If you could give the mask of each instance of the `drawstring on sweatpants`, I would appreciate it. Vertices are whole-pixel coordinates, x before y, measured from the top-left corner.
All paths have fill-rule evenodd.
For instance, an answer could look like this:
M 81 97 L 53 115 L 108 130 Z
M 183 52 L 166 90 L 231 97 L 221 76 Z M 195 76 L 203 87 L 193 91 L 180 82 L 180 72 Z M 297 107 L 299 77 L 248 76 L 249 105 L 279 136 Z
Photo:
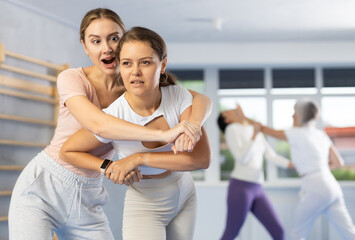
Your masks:
M 79 183 L 76 179 L 75 183 L 76 183 L 75 189 L 77 190 L 75 190 L 74 203 L 74 209 L 76 210 L 78 207 L 78 218 L 80 222 L 80 215 L 81 203 L 82 189 L 83 183 L 81 182 L 79 187 Z M 78 189 L 79 191 L 79 198 L 77 197 L 78 195 Z

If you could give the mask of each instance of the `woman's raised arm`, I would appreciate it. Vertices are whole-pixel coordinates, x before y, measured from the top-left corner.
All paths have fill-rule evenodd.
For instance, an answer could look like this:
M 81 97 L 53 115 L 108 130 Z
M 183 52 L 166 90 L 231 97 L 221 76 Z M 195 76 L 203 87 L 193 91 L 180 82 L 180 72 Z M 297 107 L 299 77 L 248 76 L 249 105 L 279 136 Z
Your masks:
M 334 169 L 340 167 L 344 165 L 344 161 L 343 159 L 337 150 L 334 145 L 331 145 L 329 149 L 329 165 L 330 169 Z
M 121 140 L 159 141 L 172 142 L 181 134 L 184 133 L 188 135 L 193 141 L 197 141 L 196 132 L 199 130 L 197 126 L 189 122 L 185 121 L 170 130 L 164 131 L 156 129 L 152 129 L 137 125 L 115 117 L 105 113 L 94 105 L 86 96 L 75 96 L 70 98 L 66 101 L 66 105 L 71 113 L 81 125 L 83 127 L 87 129 L 94 134 L 108 139 Z
M 189 91 L 193 97 L 192 110 L 190 116 L 187 120 L 188 122 L 193 124 L 197 127 L 196 132 L 193 133 L 196 138 L 193 142 L 191 137 L 188 138 L 183 134 L 175 140 L 175 144 L 172 149 L 175 153 L 179 152 L 188 151 L 192 151 L 195 145 L 199 140 L 201 136 L 202 132 L 201 131 L 201 127 L 210 115 L 212 108 L 212 101 L 208 97 L 204 95 L 191 90 Z
M 188 121 L 198 124 L 200 126 L 202 126 L 210 115 L 212 110 L 212 101 L 206 96 L 197 92 L 190 90 L 189 91 L 193 97 L 192 107 L 192 111 Z
M 263 125 L 260 124 L 262 123 L 254 122 L 254 124 L 259 124 L 261 125 L 260 128 L 261 132 L 272 137 L 282 140 L 287 141 L 287 137 L 284 130 L 276 130 L 272 128 Z

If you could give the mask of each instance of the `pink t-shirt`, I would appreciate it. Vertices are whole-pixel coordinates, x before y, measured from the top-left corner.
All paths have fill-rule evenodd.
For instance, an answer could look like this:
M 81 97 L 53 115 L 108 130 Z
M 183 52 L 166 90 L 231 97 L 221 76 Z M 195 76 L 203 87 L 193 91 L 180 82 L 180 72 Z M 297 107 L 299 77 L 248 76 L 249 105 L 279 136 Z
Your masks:
M 97 96 L 96 91 L 87 78 L 82 68 L 77 68 L 75 69 L 68 69 L 60 73 L 58 77 L 57 84 L 59 95 L 59 109 L 57 125 L 54 135 L 49 145 L 45 148 L 45 152 L 55 161 L 62 166 L 73 172 L 82 176 L 91 178 L 100 176 L 100 173 L 90 170 L 76 167 L 60 159 L 59 152 L 62 146 L 67 139 L 82 127 L 78 121 L 73 116 L 65 105 L 66 100 L 74 96 L 80 95 L 85 96 L 96 106 L 101 109 Z M 107 158 L 111 159 L 114 154 L 111 144 L 107 144 L 91 152 L 91 153 L 103 159 Z

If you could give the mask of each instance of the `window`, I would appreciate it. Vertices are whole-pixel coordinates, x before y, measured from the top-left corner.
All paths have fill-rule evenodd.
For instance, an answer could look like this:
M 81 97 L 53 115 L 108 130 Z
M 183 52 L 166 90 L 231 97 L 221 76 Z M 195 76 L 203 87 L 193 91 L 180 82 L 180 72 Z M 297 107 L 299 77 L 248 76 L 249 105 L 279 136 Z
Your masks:
M 322 97 L 322 108 L 321 108 L 325 130 L 330 137 L 336 147 L 344 160 L 344 167 L 333 170 L 334 177 L 339 180 L 355 180 L 355 168 L 354 170 L 355 162 L 355 114 L 351 114 L 351 110 L 349 113 L 349 106 L 354 106 L 355 102 L 355 96 L 339 97 Z
M 273 69 L 272 72 L 272 76 L 273 88 L 306 88 L 315 87 L 315 73 L 314 69 Z
M 204 93 L 204 85 L 203 74 L 203 70 L 171 70 L 170 72 L 174 74 L 177 78 L 179 83 L 180 84 L 186 88 L 200 93 Z
M 355 90 L 355 68 L 325 68 L 323 71 L 323 87 L 320 91 L 324 94 L 354 94 Z
M 266 124 L 267 120 L 267 109 L 266 98 L 262 96 L 265 95 L 264 86 L 264 69 L 228 69 L 228 70 L 219 70 L 219 89 L 218 94 L 220 95 L 219 102 L 219 112 L 227 110 L 234 109 L 238 104 L 242 107 L 244 112 L 248 117 Z M 224 135 L 220 132 L 220 158 L 221 180 L 228 180 L 234 167 L 234 159 L 229 150 L 225 142 Z M 244 95 L 246 97 L 240 97 Z
M 315 81 L 315 69 L 272 69 L 272 85 L 271 94 L 300 94 L 304 95 L 309 94 L 316 94 Z
M 264 88 L 263 70 L 261 69 L 243 69 L 241 70 L 220 70 L 219 74 L 220 82 L 219 80 L 220 85 L 219 89 L 247 89 Z
M 333 96 L 326 96 L 322 98 L 321 103 L 321 113 L 324 126 L 343 127 L 355 127 L 355 113 L 351 114 L 352 109 L 355 104 L 355 93 L 354 96 L 337 97 Z
M 293 107 L 297 99 L 306 97 L 315 100 L 320 106 L 323 126 L 325 131 L 330 137 L 339 151 L 345 162 L 345 167 L 333 170 L 334 176 L 339 180 L 355 180 L 355 115 L 350 108 L 355 105 L 355 68 L 322 68 L 318 72 L 313 66 L 304 68 L 226 69 L 219 70 L 219 82 L 218 97 L 219 111 L 235 108 L 239 103 L 247 116 L 277 129 L 287 129 L 293 126 L 292 116 L 294 112 Z M 234 160 L 227 148 L 222 133 L 220 139 L 220 158 L 221 180 L 228 180 L 234 165 Z M 290 179 L 299 177 L 295 170 L 278 168 L 271 164 L 266 163 L 266 172 L 267 180 Z M 277 153 L 290 159 L 290 151 L 289 144 L 285 141 L 279 141 L 269 136 L 268 140 Z
M 222 112 L 226 110 L 234 109 L 238 103 L 241 106 L 246 116 L 251 118 L 264 124 L 266 124 L 267 115 L 266 110 L 266 99 L 263 97 L 222 97 L 219 101 L 219 112 Z M 221 166 L 220 164 L 221 172 L 221 180 L 225 180 L 229 179 L 231 173 L 234 167 L 234 159 L 229 150 L 225 142 L 224 135 L 220 132 L 220 156 Z
M 272 127 L 275 129 L 290 129 L 293 125 L 293 121 L 292 116 L 294 112 L 294 104 L 296 103 L 296 99 L 275 99 L 272 103 L 273 107 L 272 116 L 273 122 Z M 289 159 L 290 159 L 290 147 L 288 142 L 276 139 L 268 138 L 269 141 L 276 152 L 281 155 Z M 294 178 L 299 176 L 295 170 L 281 168 L 277 168 L 277 173 L 276 171 L 277 176 L 270 176 L 269 179 L 286 178 Z
M 321 91 L 324 95 L 321 100 L 321 109 L 325 130 L 332 140 L 344 160 L 345 166 L 332 171 L 337 180 L 355 180 L 355 114 L 353 114 L 351 109 L 355 102 L 355 68 L 341 68 L 323 68 L 323 87 Z
M 355 87 L 355 68 L 325 68 L 323 72 L 324 84 L 323 82 L 324 87 Z

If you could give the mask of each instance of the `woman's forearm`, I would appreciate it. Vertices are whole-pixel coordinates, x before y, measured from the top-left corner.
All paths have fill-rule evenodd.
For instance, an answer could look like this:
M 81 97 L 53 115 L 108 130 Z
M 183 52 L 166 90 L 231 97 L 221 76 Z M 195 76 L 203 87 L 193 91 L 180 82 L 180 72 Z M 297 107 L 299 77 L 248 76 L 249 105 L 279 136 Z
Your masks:
M 165 141 L 163 131 L 161 130 L 149 128 L 131 123 L 104 113 L 102 113 L 106 116 L 102 116 L 102 120 L 98 120 L 91 129 L 88 129 L 94 134 L 107 139 L 122 140 L 128 140 L 151 141 Z
M 261 128 L 261 132 L 272 137 L 282 140 L 287 141 L 287 138 L 285 132 L 282 130 L 276 130 L 269 127 L 263 125 Z
M 86 169 L 94 170 L 95 171 L 100 172 L 100 167 L 103 161 L 103 160 L 93 155 L 89 152 L 96 148 L 104 146 L 105 144 L 100 142 L 92 133 L 85 129 L 81 129 L 75 133 L 63 144 L 61 149 L 59 153 L 60 158 L 66 162 L 74 166 Z M 107 151 L 112 149 L 112 144 L 106 145 L 108 149 L 102 150 Z
M 138 153 L 133 154 L 127 157 L 121 159 L 112 163 L 107 170 L 107 172 L 115 172 L 115 174 L 110 176 L 111 180 L 118 183 L 122 184 L 125 178 L 129 172 L 143 165 L 155 168 L 158 168 L 175 171 L 187 171 L 201 169 L 205 169 L 209 167 L 211 159 L 211 152 L 207 136 L 202 127 L 203 135 L 192 152 L 185 152 L 177 154 L 176 155 L 171 152 L 160 152 Z
M 87 169 L 95 171 L 100 173 L 100 168 L 104 160 L 100 158 L 93 155 L 89 153 L 83 152 L 67 152 L 63 154 L 61 151 L 60 156 L 60 158 L 67 162 L 68 163 L 79 168 Z
M 80 124 L 84 128 L 95 134 L 104 138 L 118 140 L 129 140 L 152 141 L 165 141 L 164 136 L 163 131 L 155 129 L 151 129 L 128 122 L 105 113 L 91 102 L 89 100 L 86 96 L 75 96 L 70 98 L 66 101 L 65 105 L 73 116 Z
M 175 171 L 187 171 L 201 169 L 205 169 L 209 167 L 211 159 L 211 151 L 207 135 L 203 127 L 202 129 L 203 133 L 201 139 L 196 145 L 192 152 L 186 152 L 175 154 L 171 152 L 163 152 L 137 153 L 137 157 L 139 158 L 139 164 L 151 167 L 158 168 Z
M 193 122 L 201 126 L 202 126 L 210 115 L 212 110 L 212 102 L 208 97 L 204 95 L 191 90 L 189 90 L 193 97 L 192 107 L 192 111 L 189 120 L 191 122 Z
M 136 153 L 118 161 L 115 165 L 119 165 L 119 168 L 124 169 L 124 172 L 143 165 L 155 168 L 158 168 L 175 171 L 187 171 L 200 169 L 204 169 L 208 168 L 211 160 L 211 151 L 207 135 L 205 132 L 204 128 L 202 128 L 203 134 L 200 140 L 192 152 L 186 152 L 175 154 L 171 152 L 154 152 Z
M 344 161 L 342 157 L 339 153 L 335 147 L 335 146 L 331 145 L 329 149 L 329 166 L 331 170 L 344 166 Z
M 171 129 L 164 131 L 162 130 L 149 128 L 131 123 L 121 119 L 117 118 L 105 113 L 91 102 L 84 96 L 76 96 L 66 100 L 66 106 L 74 117 L 80 124 L 84 128 L 97 135 L 107 139 L 120 140 L 158 141 L 173 142 L 180 134 L 185 133 L 195 142 L 195 129 L 200 129 L 192 123 L 182 123 Z

